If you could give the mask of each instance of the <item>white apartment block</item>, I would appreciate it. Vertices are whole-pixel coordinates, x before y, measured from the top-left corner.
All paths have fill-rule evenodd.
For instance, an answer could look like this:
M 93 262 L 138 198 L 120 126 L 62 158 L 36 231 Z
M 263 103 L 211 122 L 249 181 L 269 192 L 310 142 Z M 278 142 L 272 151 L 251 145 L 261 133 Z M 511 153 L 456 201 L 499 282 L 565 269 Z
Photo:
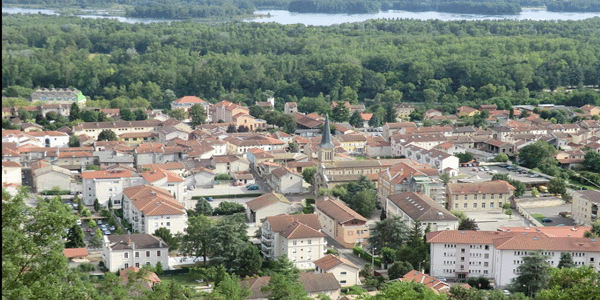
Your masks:
M 169 269 L 168 260 L 168 246 L 163 240 L 158 237 L 147 234 L 132 234 L 130 235 L 114 235 L 104 236 L 102 258 L 106 266 L 110 272 L 114 272 L 134 266 L 138 268 L 148 264 L 155 266 L 160 261 L 164 269 Z
M 439 150 L 433 149 L 428 149 L 413 145 L 409 144 L 400 145 L 400 153 L 393 153 L 394 156 L 402 156 L 402 155 L 419 163 L 428 165 L 434 167 L 440 171 L 447 170 L 447 169 L 458 170 L 459 166 L 459 158 L 448 153 Z
M 261 228 L 261 251 L 265 259 L 272 260 L 276 259 L 282 255 L 286 255 L 299 269 L 315 269 L 314 261 L 323 257 L 324 253 L 327 249 L 327 245 L 324 234 L 320 232 L 321 226 L 315 214 L 308 215 L 282 215 L 266 218 Z
M 81 175 L 83 183 L 82 198 L 85 205 L 93 205 L 95 199 L 98 199 L 101 206 L 108 207 L 108 201 L 112 201 L 112 204 L 115 209 L 121 208 L 121 201 L 123 197 L 123 190 L 126 188 L 143 184 L 143 179 L 137 176 L 129 170 L 112 170 L 108 171 L 95 171 L 83 172 Z
M 73 134 L 77 136 L 84 134 L 95 140 L 97 140 L 99 134 L 104 130 L 111 130 L 117 134 L 117 136 L 126 133 L 149 132 L 155 131 L 159 128 L 161 121 L 153 119 L 147 119 L 149 120 L 137 121 L 126 121 L 104 122 L 85 122 L 73 127 Z
M 184 233 L 187 226 L 187 216 L 184 205 L 177 201 L 167 190 L 148 185 L 131 187 L 124 190 L 123 205 L 123 210 L 124 218 L 132 225 L 135 232 L 151 234 L 156 230 L 162 227 L 169 229 L 172 234 Z
M 426 241 L 430 243 L 431 266 L 430 270 L 431 276 L 458 279 L 465 279 L 471 277 L 484 277 L 494 280 L 496 286 L 503 287 L 509 284 L 512 279 L 518 276 L 517 268 L 523 261 L 523 257 L 536 250 L 542 250 L 543 254 L 548 256 L 547 261 L 556 267 L 563 252 L 570 252 L 576 265 L 588 265 L 600 270 L 600 241 L 595 239 L 567 236 L 568 232 L 578 229 L 566 227 L 561 229 L 567 232 L 559 237 L 552 237 L 543 232 L 469 231 L 447 230 L 427 233 Z M 560 234 L 555 230 L 552 234 Z M 580 235 L 584 232 L 579 230 Z

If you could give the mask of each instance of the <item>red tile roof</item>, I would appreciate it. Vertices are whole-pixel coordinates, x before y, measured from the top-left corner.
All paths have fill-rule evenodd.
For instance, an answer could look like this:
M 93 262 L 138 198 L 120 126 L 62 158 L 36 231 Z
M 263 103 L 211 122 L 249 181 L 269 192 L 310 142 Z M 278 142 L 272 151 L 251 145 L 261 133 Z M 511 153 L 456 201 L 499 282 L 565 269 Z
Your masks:
M 178 99 L 172 102 L 179 103 L 205 103 L 205 101 L 195 96 L 185 96 L 183 97 Z
M 86 248 L 67 248 L 63 250 L 63 254 L 68 258 L 78 258 L 85 257 L 89 255 L 88 249 Z
M 84 179 L 95 179 L 114 178 L 131 177 L 132 175 L 131 171 L 127 170 L 112 170 L 110 171 L 91 171 L 83 172 L 80 176 Z

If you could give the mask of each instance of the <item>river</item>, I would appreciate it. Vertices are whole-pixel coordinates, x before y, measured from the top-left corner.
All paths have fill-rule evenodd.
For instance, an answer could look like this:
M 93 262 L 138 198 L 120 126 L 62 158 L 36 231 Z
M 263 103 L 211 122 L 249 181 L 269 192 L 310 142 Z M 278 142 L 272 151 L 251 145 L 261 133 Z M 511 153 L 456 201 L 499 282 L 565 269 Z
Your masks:
M 438 19 L 444 21 L 467 20 L 490 20 L 501 19 L 524 20 L 579 20 L 596 17 L 600 17 L 600 13 L 583 13 L 553 12 L 537 9 L 530 9 L 524 8 L 520 14 L 516 15 L 491 15 L 461 14 L 437 12 L 415 12 L 392 10 L 369 14 L 335 14 L 313 13 L 295 13 L 284 10 L 261 10 L 255 11 L 255 15 L 266 17 L 243 20 L 246 22 L 276 22 L 282 24 L 299 24 L 321 26 L 326 26 L 344 23 L 365 21 L 371 19 L 414 19 L 423 20 Z M 86 18 L 111 18 L 128 23 L 138 23 L 171 22 L 176 20 L 135 18 L 103 15 L 79 15 L 79 17 Z M 53 10 L 45 9 L 34 9 L 6 7 L 2 7 L 2 13 L 39 13 L 53 15 L 57 14 Z

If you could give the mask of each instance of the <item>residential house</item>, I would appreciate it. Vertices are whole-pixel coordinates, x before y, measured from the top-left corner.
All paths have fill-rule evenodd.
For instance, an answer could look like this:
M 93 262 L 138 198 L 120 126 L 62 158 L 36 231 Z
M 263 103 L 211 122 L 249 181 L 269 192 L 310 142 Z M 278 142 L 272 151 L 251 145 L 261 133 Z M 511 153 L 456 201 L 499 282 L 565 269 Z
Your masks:
M 365 152 L 365 148 L 367 143 L 367 139 L 364 135 L 360 134 L 346 134 L 338 136 L 338 140 L 346 152 L 350 153 L 361 154 Z
M 175 139 L 188 140 L 189 134 L 187 131 L 179 129 L 174 126 L 170 125 L 165 126 L 161 127 L 157 130 L 158 136 L 158 141 L 162 143 L 167 143 L 165 142 L 173 140 Z
M 240 113 L 244 114 L 249 115 L 249 111 L 247 108 L 237 104 L 232 103 L 228 101 L 222 101 L 212 106 L 212 119 L 214 123 L 219 120 L 223 120 L 224 123 L 234 123 L 234 117 Z
M 593 190 L 586 190 L 584 191 L 576 191 L 570 194 L 573 196 L 571 212 L 575 223 L 580 224 L 590 225 L 598 219 L 598 209 L 600 205 L 600 192 Z
M 162 188 L 166 190 L 176 199 L 181 202 L 185 201 L 184 200 L 185 182 L 181 176 L 173 172 L 169 171 L 159 168 L 153 168 L 152 170 L 142 173 L 141 176 L 143 177 L 145 184 L 149 184 L 156 187 Z
M 2 161 L 2 184 L 14 184 L 18 186 L 22 186 L 22 166 L 20 163 L 12 161 Z
M 143 179 L 132 172 L 128 170 L 104 170 L 100 171 L 89 171 L 81 173 L 83 187 L 82 198 L 84 205 L 91 206 L 97 198 L 101 206 L 108 207 L 108 201 L 112 201 L 113 208 L 117 209 L 121 208 L 121 203 L 123 196 L 123 190 L 126 188 L 143 184 Z
M 231 154 L 243 155 L 250 149 L 254 148 L 258 148 L 265 151 L 285 150 L 287 144 L 282 141 L 275 138 L 270 137 L 257 134 L 253 134 L 244 136 L 240 135 L 234 136 L 232 135 L 222 140 L 227 142 L 227 152 Z
M 118 135 L 118 140 L 126 142 L 131 145 L 136 145 L 145 142 L 153 142 L 158 140 L 158 133 L 154 132 L 127 132 L 129 133 L 125 133 Z
M 39 193 L 43 191 L 50 190 L 57 186 L 62 190 L 75 190 L 74 183 L 71 172 L 67 169 L 63 168 L 53 165 L 47 164 L 47 165 L 34 169 L 32 166 L 33 183 L 33 187 L 35 191 Z
M 297 102 L 286 102 L 284 105 L 284 113 L 290 115 L 291 115 L 298 112 Z
M 267 217 L 290 213 L 292 212 L 292 205 L 290 201 L 283 195 L 275 192 L 270 192 L 247 202 L 246 201 L 248 219 L 250 223 L 255 223 L 256 226 L 262 226 L 262 220 Z
M 198 167 L 191 170 L 191 176 L 185 177 L 185 186 L 193 189 L 196 188 L 213 188 L 215 174 L 212 170 L 202 167 Z
M 282 255 L 286 255 L 292 261 L 294 265 L 300 269 L 314 269 L 314 261 L 321 258 L 326 250 L 326 243 L 325 236 L 321 231 L 321 225 L 316 215 L 312 214 L 306 214 L 302 215 L 282 215 L 266 217 L 263 222 L 261 229 L 261 251 L 265 259 L 270 260 L 274 260 Z
M 413 122 L 403 122 L 399 123 L 388 123 L 384 124 L 382 129 L 383 137 L 387 140 L 389 140 L 391 136 L 392 136 L 400 132 L 401 130 L 403 133 L 405 128 L 416 128 L 416 124 Z
M 187 216 L 184 205 L 175 199 L 167 190 L 153 186 L 147 185 L 141 185 L 133 187 L 126 188 L 123 193 L 123 216 L 133 227 L 135 232 L 144 233 L 153 233 L 159 228 L 163 227 L 169 229 L 173 234 L 180 233 L 184 233 L 187 226 Z
M 404 102 L 395 106 L 398 116 L 398 118 L 402 120 L 406 120 L 409 119 L 410 115 L 415 109 L 415 107 L 411 104 Z
M 591 105 L 587 104 L 589 105 L 585 105 L 580 108 L 581 109 L 587 114 L 591 116 L 600 116 L 600 107 L 595 106 Z
M 274 191 L 282 194 L 303 193 L 304 191 L 303 182 L 303 178 L 301 175 L 294 172 L 290 169 L 286 167 L 281 167 L 271 171 L 271 173 L 267 176 L 266 180 L 269 185 Z
M 340 200 L 330 200 L 332 199 L 316 203 L 316 208 L 315 212 L 318 217 L 320 223 L 323 227 L 323 232 L 338 242 L 343 246 L 347 248 L 351 248 L 357 244 L 362 244 L 366 242 L 369 236 L 369 227 L 367 224 L 367 219 L 362 216 L 350 208 L 343 202 Z
M 459 221 L 457 217 L 429 197 L 421 193 L 410 192 L 406 192 L 387 196 L 385 208 L 387 217 L 399 215 L 410 229 L 417 221 L 424 229 L 429 224 L 432 231 L 440 230 L 457 229 Z
M 220 155 L 218 156 L 213 156 L 210 161 L 210 164 L 215 174 L 228 174 L 232 172 L 248 171 L 250 164 L 247 159 L 234 155 Z
M 489 112 L 497 110 L 497 108 L 498 108 L 496 104 L 482 104 L 477 108 L 481 111 L 487 111 Z
M 516 147 L 514 144 L 497 140 L 495 139 L 489 139 L 482 143 L 482 150 L 494 154 L 505 154 L 510 157 L 514 157 L 516 154 Z
M 363 122 L 362 125 L 362 127 L 366 128 L 370 127 L 368 123 L 371 119 L 373 116 L 373 114 L 371 113 L 361 113 L 360 115 Z
M 509 203 L 510 198 L 512 195 L 515 188 L 506 181 L 496 180 L 497 181 L 492 181 L 472 183 L 447 183 L 447 196 L 448 208 L 456 210 L 501 210 L 504 203 Z
M 201 105 L 204 109 L 207 123 L 211 121 L 210 115 L 211 109 L 211 104 L 195 96 L 185 96 L 171 102 L 171 109 L 182 109 L 186 112 L 189 112 L 189 109 L 194 105 Z M 185 121 L 189 121 L 189 119 Z
M 242 171 L 240 172 L 234 172 L 230 174 L 232 176 L 233 180 L 233 184 L 238 185 L 251 185 L 255 184 L 255 180 L 253 175 L 251 172 L 247 171 Z
M 63 132 L 53 131 L 31 131 L 26 133 L 27 136 L 37 140 L 45 146 L 43 147 L 68 147 L 69 139 L 69 135 Z
M 380 136 L 375 136 L 367 139 L 365 148 L 365 152 L 366 156 L 375 158 L 380 157 L 390 157 L 392 154 L 391 147 L 391 143 L 384 138 Z
M 459 117 L 465 116 L 472 117 L 480 113 L 480 111 L 476 109 L 466 106 L 462 106 L 458 108 L 457 109 L 456 116 Z
M 319 299 L 321 295 L 325 295 L 331 299 L 337 299 L 340 297 L 341 289 L 340 285 L 332 274 L 326 273 L 321 274 L 307 273 L 300 273 L 299 281 L 303 286 L 308 295 L 309 298 L 315 299 Z M 243 288 L 250 289 L 251 295 L 246 299 L 259 300 L 267 300 L 270 294 L 265 292 L 261 289 L 269 283 L 270 277 L 265 276 L 263 277 L 255 277 L 242 280 L 241 285 Z
M 344 258 L 337 255 L 329 254 L 324 256 L 320 259 L 314 262 L 315 266 L 315 273 L 328 273 L 333 274 L 338 281 L 341 287 L 347 287 L 361 284 L 359 277 L 360 268 L 350 261 Z
M 406 160 L 390 167 L 379 173 L 378 179 L 377 192 L 378 200 L 385 209 L 386 199 L 390 195 L 412 191 L 422 193 L 429 197 L 442 206 L 446 206 L 446 190 L 444 182 L 439 177 L 440 173 L 438 169 L 425 164 L 421 164 L 407 159 Z
M 184 147 L 176 146 L 165 146 L 160 143 L 143 143 L 138 145 L 134 150 L 135 162 L 136 166 L 148 164 L 160 164 L 177 161 L 181 161 L 187 159 L 187 151 Z
M 156 273 L 150 271 L 145 274 L 142 279 L 134 274 L 137 273 L 141 270 L 135 266 L 131 266 L 127 268 L 120 271 L 119 276 L 121 278 L 123 286 L 129 283 L 130 278 L 135 278 L 135 281 L 140 284 L 145 290 L 152 291 L 155 285 L 161 282 L 161 280 Z M 133 290 L 136 292 L 138 291 Z
M 169 265 L 168 246 L 161 238 L 148 234 L 132 234 L 128 235 L 108 235 L 104 236 L 103 245 L 102 258 L 106 267 L 111 272 L 115 272 L 122 269 L 126 269 L 132 266 L 139 267 L 148 264 L 155 266 L 159 260 L 165 269 Z
M 441 111 L 434 109 L 428 109 L 424 114 L 424 119 L 431 119 L 437 116 L 441 116 L 443 115 Z
M 134 167 L 134 158 L 133 154 L 126 152 L 122 151 L 110 150 L 108 151 L 95 151 L 93 154 L 94 157 L 97 158 L 97 162 L 100 167 L 106 167 L 116 165 L 122 165 L 130 167 Z
M 401 278 L 398 280 L 405 282 L 413 281 L 414 282 L 421 283 L 428 287 L 428 288 L 433 290 L 437 294 L 448 293 L 450 289 L 451 285 L 446 282 L 434 277 L 428 275 L 419 271 L 411 270 Z
M 442 151 L 434 149 L 428 150 L 424 148 L 418 146 L 407 144 L 400 144 L 400 153 L 406 157 L 419 163 L 428 165 L 438 169 L 440 172 L 443 171 L 447 172 L 447 170 L 458 170 L 459 166 L 459 161 L 458 157 Z

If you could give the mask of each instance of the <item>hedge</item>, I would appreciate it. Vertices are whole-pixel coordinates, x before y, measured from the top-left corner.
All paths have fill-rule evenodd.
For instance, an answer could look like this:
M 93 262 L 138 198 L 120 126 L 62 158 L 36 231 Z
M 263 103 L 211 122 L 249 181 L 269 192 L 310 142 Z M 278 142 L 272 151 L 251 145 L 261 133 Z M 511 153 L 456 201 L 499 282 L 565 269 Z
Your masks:
M 365 259 L 366 261 L 370 262 L 372 261 L 372 257 L 371 254 L 362 249 L 360 246 L 357 246 L 353 247 L 353 253 L 361 258 Z M 380 267 L 382 266 L 381 258 L 377 257 L 375 257 L 373 261 L 375 266 Z
M 213 199 L 228 198 L 239 198 L 258 197 L 264 194 L 262 193 L 247 193 L 243 194 L 237 194 L 221 195 L 217 195 L 197 196 L 192 196 L 192 200 L 199 200 L 203 198 L 209 199 L 207 198 L 212 197 Z
M 46 190 L 41 192 L 42 195 L 67 195 L 71 193 L 71 191 L 69 190 L 62 190 L 58 191 L 54 190 Z

